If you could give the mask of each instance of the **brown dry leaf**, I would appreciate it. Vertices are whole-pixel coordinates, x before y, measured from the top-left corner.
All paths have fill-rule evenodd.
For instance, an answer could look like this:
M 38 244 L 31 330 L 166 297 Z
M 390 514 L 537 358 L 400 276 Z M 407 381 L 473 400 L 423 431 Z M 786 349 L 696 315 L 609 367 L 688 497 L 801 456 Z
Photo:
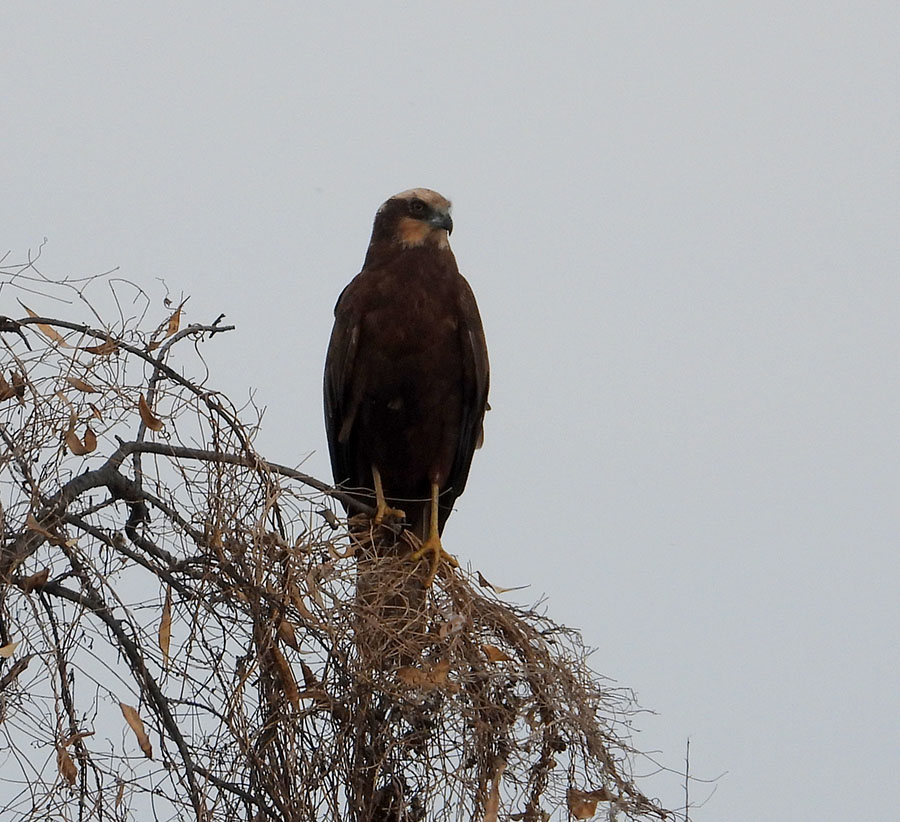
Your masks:
M 89 426 L 86 426 L 83 441 L 85 446 L 89 451 L 89 453 L 97 449 L 97 439 L 96 435 Z
M 0 402 L 14 397 L 16 393 L 14 389 L 6 380 L 1 371 L 0 374 Z
M 180 327 L 181 315 L 182 309 L 186 301 L 183 301 L 169 318 L 166 331 L 166 337 L 172 336 L 173 334 L 177 333 Z
M 25 380 L 23 376 L 17 372 L 12 372 L 11 378 L 13 387 L 16 391 L 16 395 L 17 399 L 21 405 L 25 404 L 24 400 L 25 390 Z
M 495 778 L 492 784 L 491 791 L 485 803 L 485 807 L 484 822 L 497 822 L 499 809 L 499 781 Z
M 430 684 L 436 687 L 442 686 L 446 684 L 450 666 L 449 660 L 445 659 L 432 665 L 428 674 L 428 680 Z
M 339 551 L 334 542 L 328 541 L 326 544 L 327 549 L 331 557 L 338 560 L 349 558 L 355 555 L 357 547 L 352 543 L 347 546 L 344 551 Z M 339 526 L 339 523 L 335 517 L 334 521 L 338 526 L 332 525 L 333 528 Z M 331 525 L 330 520 L 328 525 Z
M 139 411 L 142 421 L 146 427 L 153 431 L 159 431 L 164 428 L 164 424 L 161 420 L 154 416 L 143 394 L 141 394 L 139 401 Z
M 98 389 L 95 388 L 85 381 L 73 376 L 67 376 L 65 379 L 68 384 L 80 391 L 87 393 L 99 393 Z
M 0 657 L 5 658 L 11 658 L 17 647 L 20 643 L 19 641 L 14 641 L 0 647 Z
M 330 697 L 323 687 L 321 683 L 307 664 L 300 659 L 301 668 L 304 676 L 305 689 L 299 693 L 299 698 L 303 699 L 310 698 L 314 699 L 317 706 L 327 709 L 332 709 L 332 701 Z
M 518 590 L 523 590 L 529 586 L 505 587 L 497 586 L 491 583 L 478 571 L 477 574 L 479 584 L 483 587 L 489 588 L 499 595 L 505 593 Z
M 523 718 L 533 732 L 537 732 L 543 728 L 543 723 L 537 716 L 535 709 L 530 709 L 524 714 Z
M 576 819 L 588 819 L 596 813 L 597 800 L 592 798 L 581 791 L 570 788 L 567 791 L 567 804 L 570 814 Z
M 77 741 L 94 735 L 94 732 L 90 731 L 81 731 L 71 735 L 62 743 L 64 748 L 67 748 Z
M 77 456 L 85 455 L 87 451 L 84 445 L 75 432 L 74 427 L 70 427 L 65 433 L 64 438 L 65 442 L 71 453 Z
M 74 408 L 71 402 L 65 394 L 61 391 L 57 391 L 54 396 L 56 396 L 70 411 L 70 426 L 73 426 L 77 420 L 77 416 L 74 410 Z
M 312 670 L 304 661 L 300 660 L 300 664 L 304 679 L 305 686 L 308 688 L 321 687 L 321 683 Z
M 70 786 L 74 785 L 78 775 L 77 768 L 72 758 L 64 746 L 57 746 L 57 763 L 58 769 L 61 775 Z
M 158 631 L 158 641 L 163 657 L 163 668 L 167 668 L 169 660 L 169 653 L 171 634 L 171 586 L 167 586 L 166 595 L 163 608 L 161 620 Z
M 102 356 L 106 356 L 118 350 L 118 343 L 108 338 L 104 343 L 92 346 L 86 346 L 82 348 L 83 351 Z
M 485 802 L 484 822 L 497 822 L 499 813 L 500 795 L 500 786 L 502 775 L 507 764 L 502 760 L 492 780 L 490 792 Z
M 88 427 L 84 443 L 75 432 L 74 427 L 72 427 L 65 433 L 65 442 L 72 454 L 76 456 L 84 456 L 96 449 L 97 443 L 95 436 Z M 87 438 L 89 433 L 91 441 Z
M 318 587 L 318 576 L 319 578 L 318 568 L 314 568 L 306 575 L 306 581 L 308 593 L 311 599 L 321 610 L 326 609 Z
M 284 692 L 286 696 L 296 710 L 300 710 L 300 698 L 296 682 L 288 662 L 280 651 L 274 644 L 270 649 L 272 659 Z
M 329 709 L 332 707 L 331 701 L 324 689 L 320 688 L 307 688 L 298 692 L 298 699 L 312 699 L 318 707 Z
M 412 687 L 420 687 L 428 690 L 450 686 L 454 684 L 447 681 L 450 668 L 449 660 L 444 659 L 423 669 L 405 666 L 397 669 L 397 676 L 402 684 Z
M 25 404 L 24 395 L 25 397 L 25 380 L 23 376 L 17 372 L 11 372 L 11 385 L 13 394 L 21 406 Z
M 10 685 L 28 666 L 33 654 L 29 654 L 24 657 L 16 661 L 0 678 L 0 692 Z
M 293 625 L 286 620 L 282 620 L 279 624 L 277 630 L 278 637 L 287 645 L 293 649 L 299 651 L 300 649 L 296 637 L 296 633 Z
M 102 415 L 95 404 L 89 402 L 89 407 L 91 408 L 93 416 L 97 418 L 98 420 L 102 421 L 103 419 Z
M 146 733 L 143 722 L 136 709 L 122 702 L 118 703 L 125 719 L 129 726 L 133 731 L 140 747 L 145 756 L 152 759 L 152 747 L 149 739 Z
M 65 540 L 58 535 L 51 532 L 42 527 L 40 523 L 36 519 L 32 513 L 29 513 L 26 518 L 26 528 L 39 534 L 55 545 L 65 545 Z
M 291 602 L 301 616 L 312 624 L 317 622 L 307 607 L 296 585 L 291 583 L 289 587 L 289 591 Z
M 402 684 L 413 687 L 425 684 L 426 680 L 426 676 L 424 672 L 416 668 L 405 666 L 398 669 L 396 673 L 397 677 Z
M 455 613 L 448 616 L 440 626 L 438 632 L 440 640 L 460 632 L 465 628 L 466 620 L 464 616 L 460 614 Z
M 48 580 L 51 568 L 47 567 L 31 575 L 19 583 L 19 586 L 24 593 L 27 594 L 38 588 L 42 587 Z
M 492 645 L 486 644 L 481 646 L 489 662 L 512 661 L 512 658 L 500 649 Z
M 567 791 L 567 802 L 568 808 L 573 817 L 577 819 L 588 819 L 595 815 L 598 801 L 609 801 L 613 798 L 608 791 L 604 788 L 592 791 L 583 791 L 570 787 Z
M 52 326 L 42 323 L 38 323 L 37 325 L 41 332 L 51 340 L 63 347 L 71 347 L 66 341 L 60 333 L 55 330 Z M 40 316 L 20 301 L 21 305 L 32 318 L 37 318 Z
M 125 783 L 122 780 L 119 784 L 115 802 L 115 808 L 118 809 L 121 805 L 124 798 Z

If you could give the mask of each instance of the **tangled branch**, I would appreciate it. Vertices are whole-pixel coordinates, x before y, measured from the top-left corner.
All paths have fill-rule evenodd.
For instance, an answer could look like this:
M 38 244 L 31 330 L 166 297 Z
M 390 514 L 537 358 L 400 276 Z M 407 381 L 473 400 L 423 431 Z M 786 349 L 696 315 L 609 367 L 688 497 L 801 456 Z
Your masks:
M 630 695 L 590 671 L 581 637 L 535 610 L 509 605 L 479 577 L 461 571 L 441 572 L 430 591 L 423 586 L 427 570 L 410 561 L 410 534 L 372 525 L 371 512 L 358 504 L 349 530 L 336 524 L 333 501 L 354 502 L 327 483 L 262 457 L 252 447 L 259 416 L 248 422 L 229 400 L 190 375 L 210 337 L 232 330 L 219 321 L 183 326 L 183 304 L 169 307 L 155 327 L 144 329 L 146 310 L 131 318 L 118 300 L 115 324 L 105 327 L 36 315 L 0 319 L 0 487 L 0 812 L 78 819 L 139 818 L 218 820 L 420 820 L 589 818 L 597 812 L 634 818 L 664 818 L 669 814 L 641 793 L 630 776 L 629 718 L 635 709 Z M 88 291 L 110 278 L 53 284 L 31 262 L 2 270 L 1 288 L 68 289 L 89 305 Z

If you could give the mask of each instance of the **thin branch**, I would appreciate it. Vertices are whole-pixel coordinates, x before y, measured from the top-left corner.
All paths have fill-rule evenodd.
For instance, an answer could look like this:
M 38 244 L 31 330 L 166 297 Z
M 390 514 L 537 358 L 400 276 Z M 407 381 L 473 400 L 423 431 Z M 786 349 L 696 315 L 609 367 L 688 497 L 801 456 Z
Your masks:
M 358 512 L 371 516 L 375 515 L 375 509 L 361 502 L 355 497 L 330 484 L 326 483 L 298 470 L 281 464 L 264 461 L 260 458 L 251 458 L 243 455 L 176 446 L 160 443 L 134 442 L 123 442 L 115 453 L 109 458 L 108 463 L 114 465 L 136 451 L 167 456 L 179 459 L 189 459 L 242 466 L 263 472 L 268 471 L 296 480 L 329 496 Z
M 125 654 L 133 670 L 149 696 L 154 709 L 180 753 L 189 787 L 191 800 L 198 820 L 203 819 L 205 815 L 199 787 L 196 781 L 194 762 L 184 738 L 169 707 L 169 700 L 162 692 L 158 684 L 145 664 L 140 648 L 126 633 L 120 620 L 114 617 L 105 602 L 97 597 L 79 593 L 63 586 L 57 582 L 49 581 L 42 588 L 42 592 L 67 600 L 79 605 L 99 617 L 116 639 L 119 646 Z
M 201 346 L 206 337 L 231 328 L 219 324 L 184 327 L 151 352 L 144 341 L 161 336 L 141 329 L 147 306 L 132 309 L 112 288 L 121 322 L 118 333 L 54 319 L 0 320 L 0 331 L 16 385 L 25 387 L 24 403 L 0 405 L 0 539 L 0 607 L 0 646 L 21 643 L 22 658 L 0 659 L 3 727 L 24 792 L 0 803 L 0 813 L 78 806 L 84 822 L 121 816 L 125 789 L 141 795 L 138 815 L 189 816 L 209 822 L 242 818 L 303 822 L 483 818 L 539 819 L 572 790 L 630 820 L 671 817 L 641 792 L 631 776 L 630 718 L 636 711 L 632 695 L 589 671 L 580 635 L 548 620 L 540 603 L 527 609 L 499 600 L 460 569 L 441 568 L 431 588 L 424 586 L 429 568 L 408 558 L 420 545 L 401 525 L 348 529 L 333 515 L 321 523 L 314 514 L 338 499 L 349 512 L 374 513 L 361 489 L 337 488 L 289 466 L 267 462 L 254 450 L 254 432 L 226 396 L 205 388 L 209 370 L 193 376 L 175 367 L 176 344 L 189 338 L 204 368 Z M 133 688 L 162 742 L 162 771 L 133 767 L 103 727 L 102 694 Z M 62 778 L 27 752 L 59 745 L 56 717 L 89 729 L 93 712 L 98 739 L 77 738 L 80 781 L 62 759 Z M 134 431 L 136 393 L 169 409 L 166 430 L 157 436 Z M 70 437 L 76 419 L 113 452 L 87 459 Z M 27 328 L 38 323 L 54 326 L 83 348 L 67 347 Z M 54 652 L 60 676 L 80 672 L 79 687 L 66 680 L 62 694 L 51 671 Z M 20 676 L 32 656 L 52 663 Z M 21 282 L 53 284 L 36 269 Z M 89 362 L 82 344 L 115 342 L 95 351 Z M 62 283 L 85 301 L 87 285 Z M 35 346 L 27 356 L 13 332 Z M 89 382 L 93 392 L 78 387 L 69 376 Z M 162 612 L 157 604 L 160 584 L 166 589 Z M 35 596 L 55 607 L 35 608 Z
M 121 349 L 143 360 L 162 373 L 171 380 L 197 396 L 209 407 L 225 420 L 245 450 L 252 453 L 252 449 L 240 424 L 210 392 L 205 391 L 145 350 L 83 324 L 64 321 L 52 318 L 30 316 L 17 321 L 20 326 L 43 324 L 67 329 L 104 342 L 112 341 Z M 196 333 L 206 333 L 215 334 L 234 330 L 235 326 L 209 325 L 211 326 L 193 326 L 192 331 Z

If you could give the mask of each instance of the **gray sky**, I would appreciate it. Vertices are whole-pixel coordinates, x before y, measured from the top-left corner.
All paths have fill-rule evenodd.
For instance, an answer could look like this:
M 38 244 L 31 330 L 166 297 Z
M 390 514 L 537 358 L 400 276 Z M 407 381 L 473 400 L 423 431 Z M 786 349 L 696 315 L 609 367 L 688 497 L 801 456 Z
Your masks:
M 546 593 L 549 615 L 583 631 L 597 670 L 632 688 L 653 715 L 638 716 L 635 745 L 678 769 L 690 735 L 693 774 L 708 779 L 728 771 L 694 820 L 875 819 L 900 803 L 900 667 L 898 663 L 900 488 L 900 277 L 900 9 L 891 3 L 508 3 L 252 4 L 12 3 L 1 10 L 0 249 L 20 261 L 47 236 L 41 267 L 49 274 L 89 274 L 115 267 L 153 293 L 191 294 L 186 320 L 207 322 L 223 311 L 239 330 L 206 347 L 214 383 L 239 400 L 251 390 L 268 411 L 258 447 L 269 457 L 329 477 L 319 386 L 334 300 L 361 264 L 375 209 L 387 196 L 412 186 L 433 187 L 455 201 L 453 248 L 479 299 L 493 363 L 486 441 L 444 537 L 447 548 L 500 585 L 529 585 L 528 602 Z M 678 778 L 662 776 L 644 784 L 672 806 L 681 800 Z M 38 311 L 79 313 L 34 299 Z

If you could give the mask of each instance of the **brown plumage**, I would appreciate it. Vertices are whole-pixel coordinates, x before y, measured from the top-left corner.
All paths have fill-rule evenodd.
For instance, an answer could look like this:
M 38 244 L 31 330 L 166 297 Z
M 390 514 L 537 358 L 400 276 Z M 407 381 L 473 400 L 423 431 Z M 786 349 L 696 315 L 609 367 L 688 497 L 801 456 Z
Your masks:
M 439 536 L 455 502 L 464 490 L 474 450 L 480 445 L 489 382 L 488 357 L 479 313 L 472 290 L 459 272 L 447 238 L 452 228 L 449 201 L 429 189 L 413 189 L 390 198 L 378 210 L 362 271 L 344 288 L 335 308 L 335 321 L 325 365 L 325 416 L 334 481 L 366 503 L 378 505 L 377 521 L 401 508 L 415 534 L 426 543 L 421 553 L 434 552 L 434 568 L 442 554 Z M 377 494 L 379 477 L 384 495 Z M 439 502 L 432 514 L 433 497 Z

